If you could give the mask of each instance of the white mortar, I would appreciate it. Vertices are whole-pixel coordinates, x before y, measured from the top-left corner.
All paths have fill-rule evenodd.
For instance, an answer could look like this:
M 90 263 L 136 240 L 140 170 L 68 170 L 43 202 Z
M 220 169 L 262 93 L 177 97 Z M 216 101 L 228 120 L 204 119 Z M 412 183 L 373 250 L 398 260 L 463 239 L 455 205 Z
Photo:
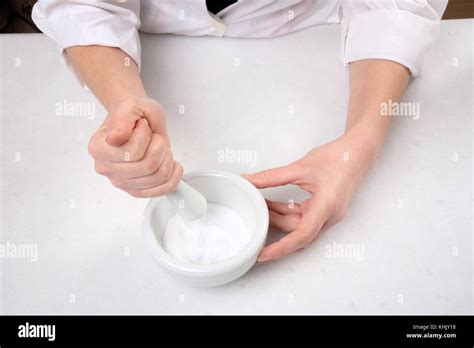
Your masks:
M 230 282 L 238 278 L 248 271 L 256 261 L 260 251 L 264 246 L 267 234 L 269 220 L 267 207 L 264 199 L 258 190 L 246 180 L 238 175 L 219 171 L 198 171 L 185 174 L 183 180 L 203 194 L 208 202 L 219 204 L 231 208 L 243 219 L 253 236 L 247 245 L 236 255 L 222 261 L 205 265 L 191 264 L 178 260 L 167 254 L 162 245 L 162 237 L 168 221 L 174 214 L 172 207 L 166 197 L 151 198 L 144 212 L 142 228 L 146 242 L 157 262 L 175 277 L 194 286 L 216 286 Z

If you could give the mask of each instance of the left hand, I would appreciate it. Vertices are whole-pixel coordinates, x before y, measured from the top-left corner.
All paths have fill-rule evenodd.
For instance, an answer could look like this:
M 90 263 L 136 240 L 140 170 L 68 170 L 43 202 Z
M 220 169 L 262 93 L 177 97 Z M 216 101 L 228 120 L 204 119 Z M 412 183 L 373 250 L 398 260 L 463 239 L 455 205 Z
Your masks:
M 292 204 L 267 200 L 270 222 L 275 227 L 289 234 L 276 242 L 263 248 L 258 258 L 259 262 L 277 259 L 310 245 L 318 233 L 329 228 L 342 220 L 352 196 L 376 157 L 378 147 L 369 144 L 364 134 L 356 135 L 346 133 L 345 135 L 331 142 L 315 148 L 302 158 L 285 166 L 266 170 L 252 174 L 242 175 L 258 188 L 263 188 L 293 184 L 312 194 L 312 197 L 300 204 L 296 203 Z

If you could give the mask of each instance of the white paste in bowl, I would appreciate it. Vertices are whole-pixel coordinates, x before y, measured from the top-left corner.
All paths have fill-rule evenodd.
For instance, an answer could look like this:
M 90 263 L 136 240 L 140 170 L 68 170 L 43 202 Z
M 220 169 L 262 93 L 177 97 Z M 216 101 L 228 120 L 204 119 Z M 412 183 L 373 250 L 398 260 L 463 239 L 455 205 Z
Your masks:
M 202 218 L 195 221 L 186 221 L 176 214 L 169 219 L 163 237 L 163 247 L 168 254 L 179 260 L 194 264 L 208 264 L 225 260 L 237 254 L 250 240 L 252 236 L 250 232 L 242 219 L 236 212 L 229 208 L 218 204 L 208 203 L 206 214 Z

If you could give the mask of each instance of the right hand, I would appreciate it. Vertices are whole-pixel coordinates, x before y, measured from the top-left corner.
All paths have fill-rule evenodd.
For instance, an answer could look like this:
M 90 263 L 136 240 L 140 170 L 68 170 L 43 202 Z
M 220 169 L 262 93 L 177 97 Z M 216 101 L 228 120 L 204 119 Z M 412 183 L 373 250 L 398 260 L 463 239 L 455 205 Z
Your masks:
M 96 172 L 102 175 L 107 176 L 114 186 L 127 192 L 134 197 L 146 198 L 164 195 L 175 190 L 182 177 L 183 169 L 181 165 L 173 159 L 169 138 L 167 133 L 164 112 L 160 104 L 153 99 L 133 97 L 121 100 L 110 107 L 108 115 L 99 129 L 94 133 L 89 142 L 88 151 L 94 159 Z

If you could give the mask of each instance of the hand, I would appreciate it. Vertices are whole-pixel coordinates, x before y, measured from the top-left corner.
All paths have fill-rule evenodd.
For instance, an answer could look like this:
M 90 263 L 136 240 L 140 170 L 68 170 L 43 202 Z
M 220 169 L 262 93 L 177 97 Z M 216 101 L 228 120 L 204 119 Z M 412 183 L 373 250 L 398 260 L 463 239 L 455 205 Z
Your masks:
M 367 144 L 363 136 L 354 136 L 350 134 L 342 137 L 332 142 L 313 149 L 304 157 L 286 166 L 271 169 L 252 174 L 242 174 L 258 188 L 264 188 L 292 184 L 296 185 L 312 194 L 311 198 L 301 203 L 290 204 L 267 200 L 271 224 L 282 231 L 290 233 L 278 241 L 263 248 L 258 258 L 259 262 L 280 258 L 300 249 L 307 247 L 314 239 L 318 233 L 329 228 L 343 219 L 350 199 L 375 158 L 377 148 Z
M 152 99 L 131 97 L 122 100 L 112 105 L 106 118 L 102 125 L 93 135 L 89 143 L 88 150 L 95 162 L 95 169 L 97 173 L 108 177 L 114 186 L 123 190 L 135 197 L 153 197 L 160 196 L 175 190 L 182 177 L 183 169 L 179 163 L 173 160 L 169 138 L 167 134 L 164 112 L 159 103 Z

